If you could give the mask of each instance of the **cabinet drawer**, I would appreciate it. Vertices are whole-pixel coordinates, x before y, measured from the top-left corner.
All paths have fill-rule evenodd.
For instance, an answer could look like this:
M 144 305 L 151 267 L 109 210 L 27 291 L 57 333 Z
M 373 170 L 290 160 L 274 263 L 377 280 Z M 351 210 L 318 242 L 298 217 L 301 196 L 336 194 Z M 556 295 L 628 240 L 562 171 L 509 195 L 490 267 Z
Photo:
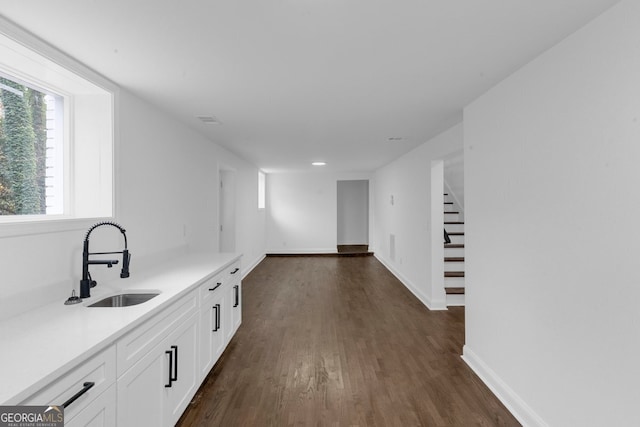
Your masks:
M 215 294 L 228 284 L 234 284 L 238 282 L 241 275 L 241 271 L 239 267 L 239 261 L 237 261 L 226 267 L 212 278 L 204 282 L 199 288 L 200 290 L 201 306 L 208 306 L 210 301 L 215 298 L 214 294 Z
M 238 282 L 241 278 L 240 262 L 237 261 L 225 268 L 223 275 L 224 275 L 223 279 L 225 283 L 234 283 Z
M 220 272 L 212 278 L 205 281 L 199 288 L 200 292 L 200 296 L 201 306 L 208 306 L 210 301 L 214 299 L 216 294 L 222 292 L 222 288 L 224 283 L 223 277 L 224 273 Z
M 119 378 L 128 369 L 146 354 L 150 351 L 163 339 L 173 326 L 182 322 L 198 310 L 198 304 L 197 289 L 190 293 L 166 309 L 160 314 L 149 320 L 119 340 L 117 344 L 117 374 Z
M 85 427 L 89 426 L 112 427 L 117 427 L 116 416 L 116 384 L 112 384 L 106 391 L 80 410 L 73 418 L 69 418 L 65 413 L 65 418 L 64 427 Z
M 90 382 L 95 384 L 65 408 L 65 419 L 71 419 L 116 381 L 116 351 L 115 346 L 111 346 L 61 377 L 20 403 L 22 405 L 61 405 L 83 389 L 85 383 Z

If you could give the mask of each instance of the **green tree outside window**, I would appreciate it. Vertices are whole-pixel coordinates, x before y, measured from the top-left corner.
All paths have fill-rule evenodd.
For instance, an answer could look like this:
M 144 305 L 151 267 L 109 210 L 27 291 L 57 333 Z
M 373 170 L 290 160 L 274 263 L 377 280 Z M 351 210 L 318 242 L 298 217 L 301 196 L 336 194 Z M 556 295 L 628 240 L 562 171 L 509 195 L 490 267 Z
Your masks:
M 9 215 L 46 214 L 46 187 L 45 183 L 46 171 L 46 109 L 44 94 L 0 76 L 0 156 L 0 214 Z

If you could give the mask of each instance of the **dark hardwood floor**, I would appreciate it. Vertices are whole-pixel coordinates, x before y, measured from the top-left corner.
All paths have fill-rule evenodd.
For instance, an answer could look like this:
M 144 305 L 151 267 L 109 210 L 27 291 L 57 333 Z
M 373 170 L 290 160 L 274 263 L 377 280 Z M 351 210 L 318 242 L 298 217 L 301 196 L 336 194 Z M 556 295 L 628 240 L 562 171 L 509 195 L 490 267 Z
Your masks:
M 464 339 L 464 308 L 454 307 L 447 311 L 428 311 L 375 257 L 268 257 L 243 280 L 243 324 L 218 363 L 213 369 L 178 424 L 182 426 L 458 426 L 515 426 L 520 425 L 460 358 Z

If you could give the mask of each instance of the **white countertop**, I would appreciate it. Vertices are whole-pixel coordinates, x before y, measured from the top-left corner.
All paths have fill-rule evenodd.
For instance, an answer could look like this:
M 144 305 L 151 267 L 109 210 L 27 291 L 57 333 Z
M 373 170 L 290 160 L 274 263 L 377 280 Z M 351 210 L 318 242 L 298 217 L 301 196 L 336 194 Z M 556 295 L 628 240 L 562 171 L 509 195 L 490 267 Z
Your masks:
M 240 254 L 220 253 L 199 253 L 195 254 L 185 254 L 143 273 L 139 273 L 132 268 L 131 277 L 100 283 L 91 290 L 91 297 L 76 305 L 63 305 L 64 299 L 0 322 L 0 404 L 5 405 L 17 404 L 83 361 L 112 344 L 119 338 L 195 288 L 204 281 L 240 258 Z M 120 308 L 88 308 L 87 306 L 107 296 L 125 291 L 136 291 L 151 290 L 160 291 L 159 295 L 140 305 Z

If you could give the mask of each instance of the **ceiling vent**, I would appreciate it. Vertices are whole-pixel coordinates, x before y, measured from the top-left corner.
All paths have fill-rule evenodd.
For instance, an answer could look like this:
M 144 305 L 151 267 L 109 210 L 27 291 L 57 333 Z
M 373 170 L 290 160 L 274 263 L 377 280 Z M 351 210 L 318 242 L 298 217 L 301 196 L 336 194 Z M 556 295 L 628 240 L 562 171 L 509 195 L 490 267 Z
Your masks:
M 198 119 L 202 122 L 206 124 L 221 124 L 221 122 L 214 116 L 197 116 Z

